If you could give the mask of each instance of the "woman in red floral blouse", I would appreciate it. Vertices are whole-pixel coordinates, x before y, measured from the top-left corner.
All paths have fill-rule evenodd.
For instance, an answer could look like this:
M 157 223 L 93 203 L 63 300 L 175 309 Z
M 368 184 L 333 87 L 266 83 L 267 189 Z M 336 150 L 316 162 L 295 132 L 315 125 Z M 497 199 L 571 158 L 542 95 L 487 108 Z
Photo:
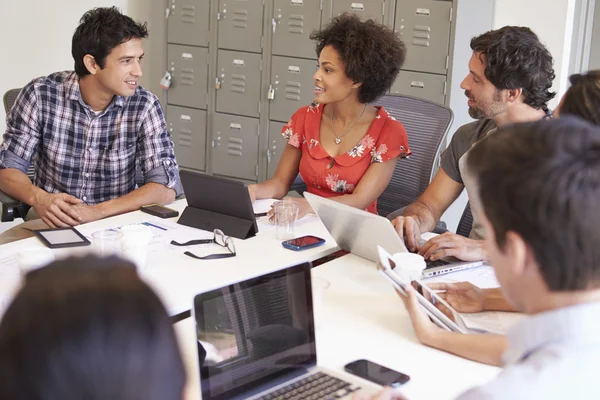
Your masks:
M 299 172 L 309 192 L 376 213 L 376 200 L 387 186 L 392 176 L 398 157 L 403 158 L 411 154 L 405 128 L 382 108 L 368 105 L 387 92 L 394 81 L 405 58 L 405 46 L 392 30 L 371 20 L 363 22 L 353 14 L 344 14 L 336 18 L 325 28 L 312 34 L 310 38 L 317 41 L 318 69 L 314 75 L 315 85 L 315 100 L 311 105 L 299 109 L 284 127 L 282 133 L 288 141 L 274 176 L 265 182 L 248 186 L 252 200 L 267 198 L 281 198 L 287 194 L 291 185 Z M 299 203 L 300 209 L 299 218 L 312 210 L 305 199 L 289 198 Z

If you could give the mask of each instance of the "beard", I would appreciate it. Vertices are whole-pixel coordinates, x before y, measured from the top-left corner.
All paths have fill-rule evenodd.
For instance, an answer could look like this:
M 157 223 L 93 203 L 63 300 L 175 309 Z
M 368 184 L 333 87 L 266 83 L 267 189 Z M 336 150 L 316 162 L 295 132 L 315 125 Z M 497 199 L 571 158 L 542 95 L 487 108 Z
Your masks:
M 504 111 L 504 107 L 502 103 L 501 98 L 500 90 L 497 90 L 493 97 L 491 101 L 476 101 L 471 95 L 470 91 L 465 91 L 465 95 L 475 104 L 473 106 L 469 106 L 468 112 L 471 118 L 476 119 L 490 119 L 500 114 Z

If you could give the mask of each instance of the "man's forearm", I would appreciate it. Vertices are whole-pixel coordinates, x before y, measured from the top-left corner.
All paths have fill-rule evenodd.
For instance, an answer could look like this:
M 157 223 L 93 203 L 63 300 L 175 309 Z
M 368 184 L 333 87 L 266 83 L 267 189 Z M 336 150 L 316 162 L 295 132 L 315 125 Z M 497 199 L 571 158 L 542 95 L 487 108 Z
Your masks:
M 36 196 L 42 193 L 46 193 L 45 191 L 33 185 L 29 177 L 18 169 L 10 168 L 6 168 L 4 169 L 0 169 L 0 190 L 9 196 L 17 200 L 25 203 L 31 206 L 35 206 L 36 200 Z
M 402 216 L 410 216 L 416 219 L 418 223 L 421 232 L 428 232 L 433 230 L 437 222 L 436 218 L 430 208 L 424 203 L 418 199 L 409 205 L 404 212 Z
M 96 206 L 101 213 L 103 218 L 121 214 L 132 211 L 138 210 L 141 206 L 151 204 L 158 204 L 162 205 L 172 203 L 175 199 L 175 190 L 158 183 L 147 183 L 139 188 L 121 197 L 101 203 Z
M 426 345 L 451 353 L 464 358 L 491 365 L 498 366 L 502 366 L 502 355 L 505 351 L 507 347 L 507 340 L 505 336 L 486 334 L 463 334 L 454 332 L 440 331 L 421 341 Z
M 512 312 L 516 311 L 513 306 L 508 303 L 505 298 L 501 289 L 499 288 L 494 288 L 492 289 L 484 289 L 484 293 L 485 295 L 483 305 L 483 309 L 486 311 L 505 311 Z

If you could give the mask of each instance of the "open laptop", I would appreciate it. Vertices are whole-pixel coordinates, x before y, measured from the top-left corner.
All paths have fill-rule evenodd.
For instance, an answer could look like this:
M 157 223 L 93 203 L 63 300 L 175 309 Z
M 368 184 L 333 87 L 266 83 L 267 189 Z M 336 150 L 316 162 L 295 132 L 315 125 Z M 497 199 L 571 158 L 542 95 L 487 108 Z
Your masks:
M 377 244 L 391 254 L 408 251 L 403 241 L 399 236 L 391 223 L 387 218 L 306 192 L 303 194 L 341 249 L 374 262 L 378 261 Z M 483 265 L 483 261 L 466 262 L 453 258 L 432 261 L 426 260 L 426 268 L 423 272 L 423 277 L 429 277 Z
M 330 371 L 317 366 L 317 359 L 314 327 L 310 261 L 197 295 L 194 301 L 194 314 L 197 326 L 200 381 L 203 400 L 264 399 L 350 399 L 355 391 L 361 388 L 373 392 L 377 390 L 376 385 L 344 372 Z

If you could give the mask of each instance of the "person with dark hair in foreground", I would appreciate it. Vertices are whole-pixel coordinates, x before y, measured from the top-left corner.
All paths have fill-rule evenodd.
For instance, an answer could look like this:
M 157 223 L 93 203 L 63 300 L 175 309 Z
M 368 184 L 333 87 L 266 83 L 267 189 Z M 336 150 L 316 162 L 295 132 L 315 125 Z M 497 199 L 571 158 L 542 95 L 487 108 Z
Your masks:
M 139 86 L 143 54 L 142 40 L 148 36 L 146 25 L 137 23 L 116 8 L 95 8 L 84 14 L 73 36 L 72 53 L 75 64 L 75 71 L 58 72 L 45 77 L 36 78 L 23 88 L 7 117 L 7 126 L 0 149 L 0 190 L 32 207 L 27 219 L 33 221 L 0 235 L 0 244 L 32 236 L 31 229 L 72 226 L 139 209 L 143 204 L 168 204 L 182 193 L 173 146 L 158 97 Z M 144 184 L 138 188 L 136 181 L 136 168 L 139 164 Z M 33 184 L 26 174 L 32 161 L 35 169 L 35 178 Z
M 507 26 L 500 29 L 488 32 L 472 39 L 471 46 L 473 53 L 469 63 L 469 73 L 461 84 L 468 99 L 469 114 L 478 121 L 461 126 L 455 133 L 448 148 L 441 155 L 441 167 L 424 193 L 398 216 L 394 212 L 390 217 L 399 235 L 406 240 L 407 247 L 412 251 L 417 251 L 427 259 L 436 260 L 452 256 L 468 262 L 487 259 L 483 246 L 484 230 L 474 209 L 473 227 L 468 238 L 449 232 L 439 235 L 420 245 L 420 233 L 433 230 L 441 216 L 466 187 L 470 199 L 475 190 L 473 183 L 469 178 L 466 156 L 472 145 L 500 127 L 513 123 L 538 120 L 550 115 L 546 103 L 556 95 L 550 91 L 554 77 L 553 58 L 530 28 Z
M 402 124 L 389 115 L 383 108 L 369 105 L 389 90 L 405 60 L 406 52 L 404 44 L 392 30 L 371 20 L 362 22 L 355 14 L 342 14 L 323 29 L 312 33 L 311 38 L 317 42 L 316 52 L 319 58 L 317 70 L 313 77 L 315 82 L 315 101 L 309 106 L 299 109 L 282 129 L 288 143 L 282 155 L 275 173 L 271 179 L 248 187 L 252 199 L 281 198 L 287 194 L 299 172 L 307 186 L 308 192 L 332 199 L 351 206 L 376 213 L 376 201 L 390 181 L 398 158 L 404 158 L 410 154 L 406 132 Z M 299 218 L 312 210 L 306 199 L 289 198 L 299 204 Z
M 504 369 L 494 381 L 466 392 L 458 399 L 561 399 L 600 398 L 600 386 L 595 384 L 600 348 L 600 230 L 600 215 L 597 211 L 597 203 L 600 196 L 600 127 L 574 117 L 511 125 L 485 138 L 469 152 L 467 162 L 478 188 L 472 197 L 487 232 L 485 246 L 506 300 L 517 310 L 529 315 L 513 327 L 508 336 L 508 348 L 503 356 Z M 419 306 L 413 289 L 409 288 L 407 297 L 401 295 L 411 319 L 417 337 L 426 344 L 431 339 L 439 343 L 461 336 L 472 345 L 485 335 L 462 335 L 445 331 L 433 324 Z M 398 399 L 403 398 L 388 391 L 372 399 Z
M 90 256 L 57 261 L 27 274 L 24 285 L 7 310 L 0 325 L 0 399 L 15 400 L 133 400 L 182 400 L 186 378 L 172 323 L 163 305 L 151 289 L 139 278 L 133 265 L 118 258 L 101 259 Z

